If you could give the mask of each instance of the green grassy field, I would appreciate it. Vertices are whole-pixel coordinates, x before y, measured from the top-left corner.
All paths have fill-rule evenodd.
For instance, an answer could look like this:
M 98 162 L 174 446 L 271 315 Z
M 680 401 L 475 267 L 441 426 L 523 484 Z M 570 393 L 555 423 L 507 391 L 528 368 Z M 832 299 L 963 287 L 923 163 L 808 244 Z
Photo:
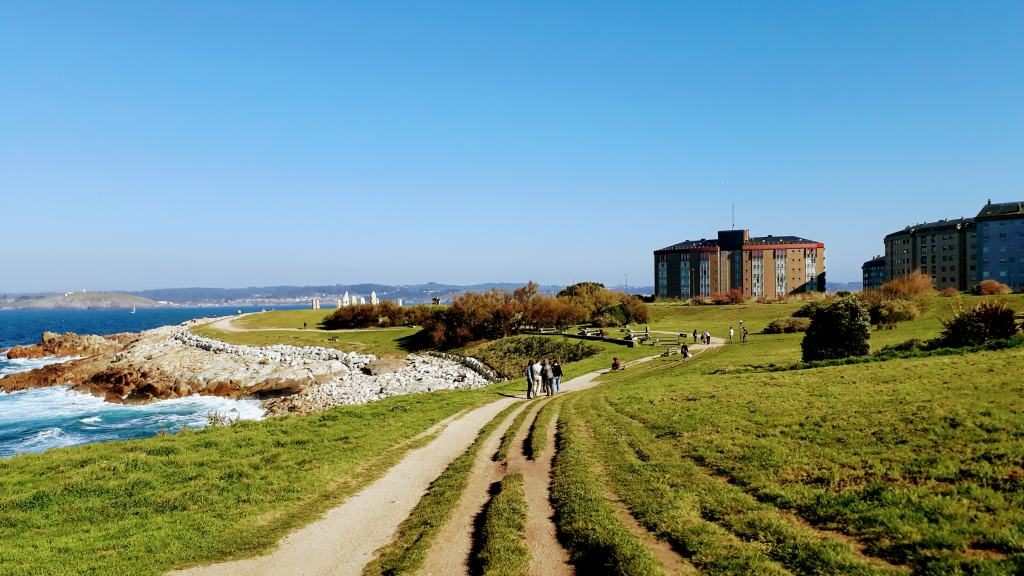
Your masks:
M 897 574 L 1016 574 L 1024 571 L 1024 386 L 1024 350 L 1018 349 L 773 373 L 715 373 L 737 365 L 799 360 L 800 335 L 757 335 L 749 343 L 729 345 L 684 364 L 668 358 L 620 375 L 609 375 L 609 384 L 565 399 L 561 410 L 577 426 L 585 426 L 592 438 L 581 441 L 588 455 L 608 471 L 607 482 L 646 528 L 671 544 L 703 572 L 715 574 Z M 677 326 L 681 320 L 699 318 L 713 331 L 743 317 L 756 326 L 779 316 L 784 304 L 747 307 L 661 307 L 657 312 L 660 326 Z M 940 327 L 936 318 L 950 300 L 937 298 L 926 317 L 882 333 L 887 341 L 936 336 Z M 590 511 L 574 517 L 573 525 L 609 522 L 607 511 L 595 504 Z M 1009 298 L 1019 308 L 1020 296 Z
M 212 328 L 207 324 L 190 329 L 194 334 L 235 344 L 258 346 L 277 344 L 286 344 L 294 346 L 319 346 L 385 357 L 403 357 L 413 350 L 409 344 L 410 337 L 418 332 L 419 328 L 404 328 L 333 332 L 314 330 L 271 330 L 265 329 L 249 332 L 229 332 Z
M 232 324 L 238 328 L 249 329 L 270 329 L 277 328 L 302 329 L 304 321 L 307 325 L 307 329 L 318 329 L 321 321 L 332 313 L 333 309 L 314 310 L 310 309 L 294 309 L 292 310 L 281 310 L 243 315 L 233 320 Z

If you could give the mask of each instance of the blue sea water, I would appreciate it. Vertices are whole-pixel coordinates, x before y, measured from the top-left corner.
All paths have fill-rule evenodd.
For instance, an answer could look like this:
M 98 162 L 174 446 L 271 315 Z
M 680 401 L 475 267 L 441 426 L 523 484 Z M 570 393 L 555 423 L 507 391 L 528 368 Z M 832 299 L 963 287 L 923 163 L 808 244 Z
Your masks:
M 0 393 L 0 458 L 91 442 L 149 437 L 163 431 L 174 432 L 186 427 L 198 428 L 206 425 L 210 413 L 220 413 L 230 418 L 259 419 L 264 414 L 257 401 L 196 396 L 131 406 L 111 404 L 91 395 L 73 391 L 58 381 L 53 386 L 12 393 Z M 195 318 L 230 315 L 239 311 L 238 307 L 138 309 L 134 315 L 129 310 L 32 310 L 0 311 L 0 351 L 15 345 L 37 343 L 43 331 L 103 334 L 140 331 L 165 325 L 176 324 Z M 10 360 L 0 352 L 0 376 L 28 370 L 67 359 L 54 358 L 25 360 Z M 243 307 L 242 312 L 255 311 L 259 309 Z

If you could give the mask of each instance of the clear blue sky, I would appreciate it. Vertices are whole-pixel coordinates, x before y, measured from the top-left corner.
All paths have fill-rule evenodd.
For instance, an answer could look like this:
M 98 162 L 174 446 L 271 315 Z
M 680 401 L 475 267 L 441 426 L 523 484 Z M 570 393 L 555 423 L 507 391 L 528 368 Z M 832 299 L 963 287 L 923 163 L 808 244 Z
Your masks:
M 652 285 L 652 250 L 685 239 L 708 237 L 730 226 L 730 203 L 736 202 L 736 224 L 758 235 L 797 235 L 826 242 L 829 280 L 859 281 L 861 262 L 882 250 L 882 235 L 914 222 L 975 214 L 985 201 L 1024 200 L 1024 2 L 855 2 L 644 3 L 222 2 L 191 2 L 4 2 L 0 17 L 0 291 L 377 282 L 383 283 L 596 280 L 611 284 Z

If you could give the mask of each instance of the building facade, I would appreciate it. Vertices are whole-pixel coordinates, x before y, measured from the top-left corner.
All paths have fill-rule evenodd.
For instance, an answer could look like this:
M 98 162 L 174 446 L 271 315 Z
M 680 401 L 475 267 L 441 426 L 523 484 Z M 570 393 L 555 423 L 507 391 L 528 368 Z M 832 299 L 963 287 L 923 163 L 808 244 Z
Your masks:
M 717 239 L 708 240 L 686 241 L 654 251 L 655 297 L 660 298 L 677 298 L 686 299 L 726 293 L 733 289 L 740 290 L 747 297 L 776 298 L 799 292 L 825 291 L 825 256 L 823 243 L 792 236 L 750 237 L 747 230 L 719 231 Z
M 977 283 L 977 243 L 975 221 L 971 218 L 962 218 L 957 220 L 945 220 L 906 227 L 885 237 L 885 281 L 919 272 L 931 276 L 936 289 L 953 288 L 965 291 Z
M 1024 291 L 1024 202 L 999 203 L 995 204 L 990 201 L 981 210 L 975 219 L 978 239 L 976 250 L 976 258 L 980 264 L 976 280 L 993 279 L 1005 284 L 1016 292 Z
M 886 260 L 884 256 L 878 256 L 866 262 L 862 266 L 862 285 L 864 290 L 875 289 L 880 289 L 885 282 L 886 268 Z

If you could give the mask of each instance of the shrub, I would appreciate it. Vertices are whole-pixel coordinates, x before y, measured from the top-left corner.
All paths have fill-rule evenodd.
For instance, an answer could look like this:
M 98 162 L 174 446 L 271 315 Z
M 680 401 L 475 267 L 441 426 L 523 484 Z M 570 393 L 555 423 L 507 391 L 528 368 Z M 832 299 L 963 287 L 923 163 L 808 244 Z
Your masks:
M 958 289 L 950 287 L 948 287 L 941 290 L 940 295 L 943 297 L 957 297 L 960 293 Z
M 868 310 L 871 324 L 884 327 L 891 327 L 898 322 L 917 319 L 921 313 L 918 303 L 912 300 L 906 299 L 892 299 L 890 300 L 884 300 L 873 305 Z
M 624 325 L 630 323 L 645 323 L 648 319 L 647 305 L 640 299 L 606 289 L 600 284 L 588 282 L 573 285 L 562 291 L 562 295 L 557 297 L 538 293 L 538 284 L 532 282 L 510 293 L 503 290 L 492 290 L 488 292 L 467 292 L 455 298 L 449 307 L 435 311 L 423 322 L 424 332 L 434 346 L 441 348 L 454 348 L 475 341 L 497 339 L 516 334 L 526 327 L 549 327 L 564 328 L 587 320 L 601 326 Z
M 746 297 L 741 290 L 734 288 L 725 293 L 718 293 L 711 295 L 711 302 L 717 305 L 736 304 L 741 304 L 745 302 L 747 298 Z
M 811 322 L 809 318 L 780 318 L 772 321 L 764 328 L 764 333 L 769 334 L 792 333 L 805 332 L 809 326 Z
M 842 290 L 836 292 L 836 297 L 842 298 L 851 296 L 852 294 L 850 291 Z
M 376 305 L 370 304 L 360 304 L 339 308 L 329 315 L 321 322 L 321 326 L 326 329 L 339 329 L 366 328 L 380 326 L 423 325 L 433 312 L 433 308 L 428 306 L 422 306 L 400 307 L 390 301 L 386 301 Z
M 835 300 L 830 304 L 819 309 L 814 313 L 802 343 L 802 356 L 804 361 L 825 360 L 867 355 L 869 351 L 870 325 L 868 312 L 858 298 L 843 298 Z
M 935 347 L 959 347 L 979 345 L 991 340 L 1007 339 L 1015 335 L 1018 329 L 1015 318 L 1015 312 L 1003 302 L 982 302 L 966 310 L 962 305 L 954 309 L 952 318 L 942 321 L 943 329 L 941 336 L 931 344 Z
M 925 295 L 933 292 L 933 284 L 931 276 L 917 272 L 913 272 L 912 274 L 896 278 L 883 284 L 881 291 L 885 294 L 891 297 L 902 297 L 916 295 Z
M 976 294 L 983 295 L 996 295 L 1009 294 L 1012 290 L 1007 285 L 992 279 L 987 279 L 980 282 L 973 290 Z

